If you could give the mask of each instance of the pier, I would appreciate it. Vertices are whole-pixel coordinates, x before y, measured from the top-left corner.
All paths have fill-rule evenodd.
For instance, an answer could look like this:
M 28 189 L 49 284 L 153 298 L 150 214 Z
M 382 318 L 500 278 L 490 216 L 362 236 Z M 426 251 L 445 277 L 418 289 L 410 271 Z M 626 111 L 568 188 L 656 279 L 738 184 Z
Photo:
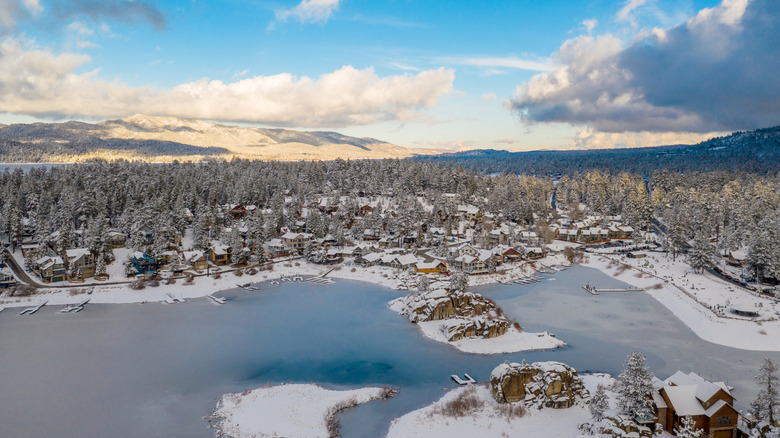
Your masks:
M 38 306 L 25 309 L 18 314 L 22 315 L 32 315 L 34 314 L 43 307 L 45 306 L 48 301 L 46 300 L 39 304 Z
M 222 305 L 226 303 L 226 298 L 222 297 L 216 297 L 211 294 L 205 296 L 214 302 L 214 303 Z
M 463 385 L 472 384 L 477 383 L 475 382 L 477 381 L 467 374 L 464 374 L 465 379 L 462 379 L 458 376 L 454 374 L 450 376 L 452 380 L 456 382 L 459 385 Z
M 528 277 L 524 277 L 517 279 L 513 280 L 514 283 L 523 285 L 536 283 L 543 280 L 543 278 L 538 276 L 532 276 Z
M 67 306 L 64 308 L 59 310 L 58 312 L 61 313 L 77 313 L 84 309 L 84 307 L 90 300 L 91 299 L 87 299 L 77 304 Z

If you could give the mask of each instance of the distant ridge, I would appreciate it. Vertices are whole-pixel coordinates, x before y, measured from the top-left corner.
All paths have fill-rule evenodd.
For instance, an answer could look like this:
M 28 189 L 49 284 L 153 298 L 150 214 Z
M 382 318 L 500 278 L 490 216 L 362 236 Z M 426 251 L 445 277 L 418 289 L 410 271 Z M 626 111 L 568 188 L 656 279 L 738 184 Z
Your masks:
M 737 171 L 763 174 L 780 172 L 780 126 L 752 131 L 739 131 L 723 137 L 718 137 L 692 145 L 675 145 L 651 147 L 583 150 L 512 152 L 492 149 L 474 150 L 430 156 L 415 157 L 419 159 L 459 165 L 473 171 L 488 173 L 507 173 L 537 175 L 548 175 L 569 174 L 595 169 L 616 173 L 623 171 L 649 176 L 654 172 L 661 170 L 686 172 L 691 171 Z
M 0 162 L 52 162 L 81 161 L 92 158 L 144 160 L 149 161 L 198 160 L 209 158 L 236 158 L 269 160 L 315 160 L 377 158 L 405 158 L 432 151 L 406 148 L 372 138 L 356 138 L 329 131 L 300 131 L 284 129 L 269 129 L 224 125 L 196 120 L 188 120 L 171 117 L 157 117 L 137 114 L 122 119 L 110 120 L 94 124 L 72 121 L 61 123 L 43 123 L 0 125 Z

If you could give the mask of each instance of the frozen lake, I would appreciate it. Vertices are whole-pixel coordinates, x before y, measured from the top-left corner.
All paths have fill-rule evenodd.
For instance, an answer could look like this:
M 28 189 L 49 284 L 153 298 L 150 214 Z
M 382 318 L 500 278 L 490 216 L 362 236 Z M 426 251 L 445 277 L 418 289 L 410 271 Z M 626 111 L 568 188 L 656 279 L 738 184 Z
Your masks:
M 343 437 L 384 436 L 391 419 L 432 402 L 454 385 L 448 375 L 468 373 L 482 381 L 503 360 L 520 361 L 559 360 L 578 369 L 619 373 L 626 354 L 639 349 L 647 355 L 651 370 L 663 379 L 679 369 L 726 380 L 735 387 L 740 408 L 746 406 L 756 393 L 752 378 L 766 353 L 746 352 L 703 342 L 661 305 L 644 293 L 589 295 L 580 288 L 585 282 L 602 288 L 623 284 L 593 269 L 575 267 L 537 284 L 525 286 L 497 285 L 478 289 L 496 301 L 529 331 L 553 331 L 570 346 L 556 351 L 483 356 L 462 353 L 448 346 L 424 339 L 416 327 L 386 308 L 386 303 L 400 293 L 367 284 L 337 280 L 337 284 L 286 283 L 251 293 L 238 291 L 223 294 L 231 299 L 226 306 L 213 305 L 203 298 L 176 305 L 151 304 L 89 305 L 80 314 L 62 315 L 47 307 L 32 317 L 23 317 L 8 308 L 0 316 L 0 436 L 119 437 L 212 437 L 203 416 L 209 414 L 222 394 L 283 382 L 316 382 L 334 388 L 389 384 L 401 388 L 397 398 L 362 405 L 342 416 Z

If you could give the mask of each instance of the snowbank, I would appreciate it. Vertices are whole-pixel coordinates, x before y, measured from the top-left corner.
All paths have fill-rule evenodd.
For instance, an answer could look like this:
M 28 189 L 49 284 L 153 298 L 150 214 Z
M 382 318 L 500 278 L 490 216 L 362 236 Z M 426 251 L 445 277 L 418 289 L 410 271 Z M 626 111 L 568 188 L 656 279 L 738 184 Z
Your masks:
M 304 438 L 329 437 L 328 423 L 329 419 L 345 408 L 387 397 L 387 391 L 382 388 L 366 388 L 343 391 L 329 390 L 314 384 L 290 384 L 255 389 L 241 393 L 232 393 L 224 395 L 219 401 L 212 417 L 218 419 L 213 426 L 217 436 L 227 436 L 235 438 L 252 437 L 300 437 Z
M 638 259 L 591 254 L 583 265 L 597 269 L 633 286 L 640 287 L 669 310 L 703 340 L 734 348 L 755 351 L 780 351 L 780 323 L 777 319 L 780 309 L 775 301 L 764 297 L 760 297 L 706 273 L 698 274 L 678 257 L 677 262 L 666 258 L 663 254 L 647 252 L 647 257 Z M 739 318 L 729 312 L 731 305 L 758 311 L 761 321 L 755 321 L 749 318 Z M 721 318 L 715 314 L 719 308 L 723 309 Z

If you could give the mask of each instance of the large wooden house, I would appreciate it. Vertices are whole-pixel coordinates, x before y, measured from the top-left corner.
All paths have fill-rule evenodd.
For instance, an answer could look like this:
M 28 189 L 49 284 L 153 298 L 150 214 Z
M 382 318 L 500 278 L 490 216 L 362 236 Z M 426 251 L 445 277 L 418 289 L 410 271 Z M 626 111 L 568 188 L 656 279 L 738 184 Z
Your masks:
M 0 288 L 6 288 L 14 286 L 18 283 L 15 278 L 10 272 L 0 269 Z
M 710 382 L 694 373 L 686 374 L 679 371 L 663 382 L 657 383 L 658 393 L 654 398 L 657 409 L 657 421 L 661 427 L 669 433 L 673 433 L 675 428 L 679 428 L 683 417 L 691 417 L 707 438 L 735 438 L 742 435 L 738 428 L 739 414 L 733 406 L 734 398 L 731 394 L 729 387 L 722 382 Z
M 226 245 L 219 243 L 217 243 L 208 248 L 207 251 L 208 260 L 217 265 L 225 265 L 229 263 L 232 252 L 232 248 Z
M 66 250 L 66 255 L 68 259 L 68 263 L 72 278 L 79 278 L 81 279 L 93 277 L 95 272 L 96 265 L 94 256 L 87 248 L 79 248 L 75 249 Z
M 155 274 L 157 269 L 157 263 L 156 259 L 152 255 L 138 251 L 135 251 L 131 257 L 131 261 L 132 265 L 135 270 L 136 274 L 146 276 Z
M 48 283 L 60 282 L 66 280 L 66 271 L 64 263 L 61 257 L 57 256 L 44 256 L 35 261 L 34 267 L 34 271 L 39 275 L 43 282 Z

